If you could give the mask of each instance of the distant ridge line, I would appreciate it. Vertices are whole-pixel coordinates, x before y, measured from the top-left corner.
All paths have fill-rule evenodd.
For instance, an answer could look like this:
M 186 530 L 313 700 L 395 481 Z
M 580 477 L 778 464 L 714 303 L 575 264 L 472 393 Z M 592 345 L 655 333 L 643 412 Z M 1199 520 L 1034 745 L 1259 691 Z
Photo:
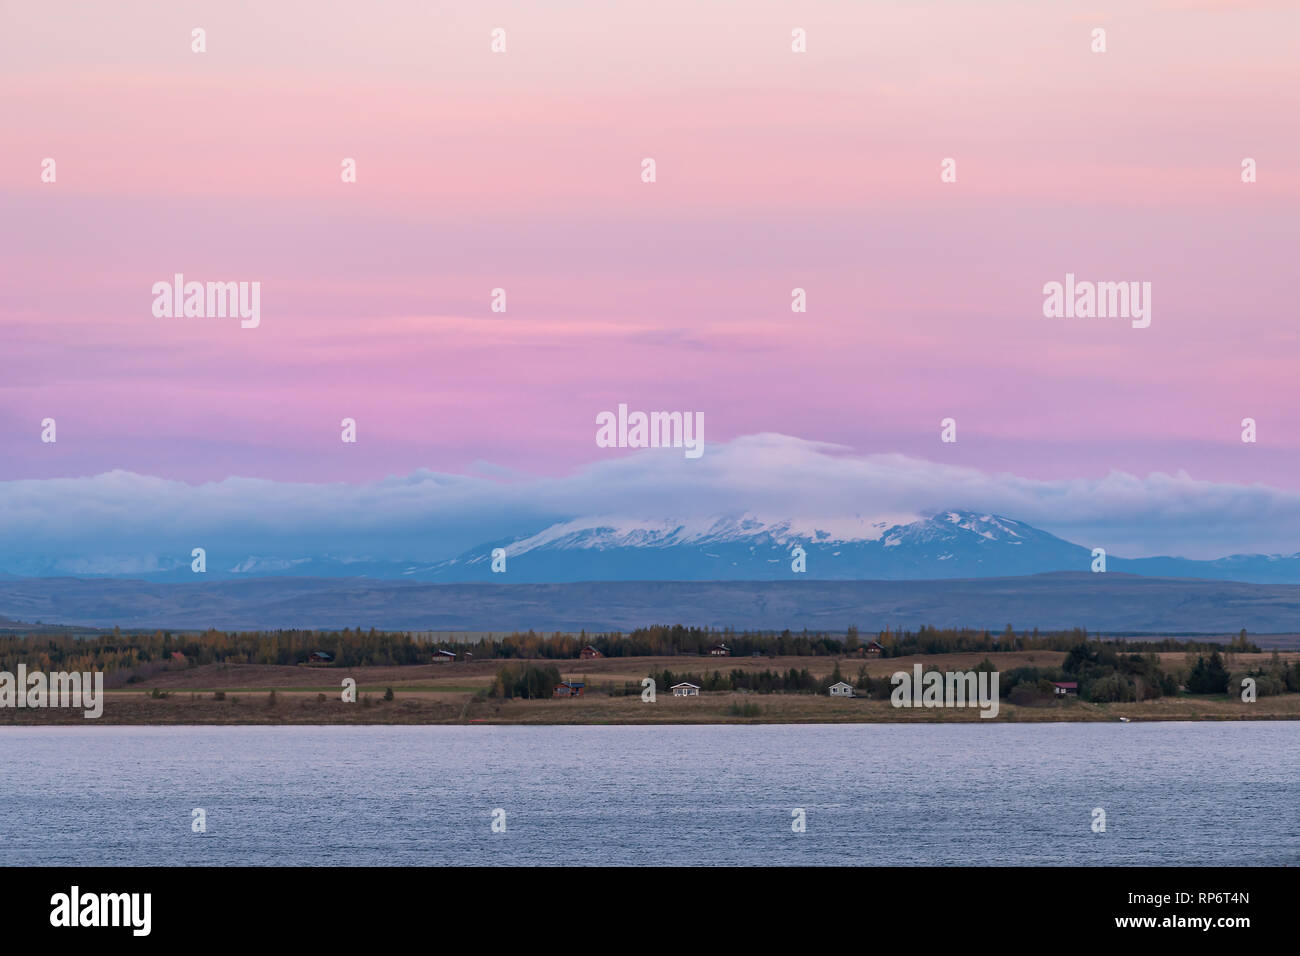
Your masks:
M 0 581 L 0 615 L 21 622 L 42 621 L 75 627 L 163 628 L 172 630 L 373 627 L 417 631 L 589 630 L 622 631 L 662 623 L 758 630 L 843 630 L 852 624 L 864 631 L 918 626 L 1041 629 L 1082 627 L 1096 631 L 1207 633 L 1292 633 L 1300 620 L 1300 585 L 1150 577 L 1118 573 L 1048 572 L 1034 575 L 934 580 L 624 581 L 557 583 L 498 582 L 436 583 L 348 578 L 281 577 L 177 583 L 111 579 L 29 578 Z

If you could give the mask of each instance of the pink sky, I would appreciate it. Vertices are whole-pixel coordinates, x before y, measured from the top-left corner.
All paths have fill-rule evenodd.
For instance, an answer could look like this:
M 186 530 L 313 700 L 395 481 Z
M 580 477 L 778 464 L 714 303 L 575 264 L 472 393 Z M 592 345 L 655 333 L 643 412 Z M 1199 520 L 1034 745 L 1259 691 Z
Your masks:
M 1294 3 L 670 3 L 4 3 L 0 48 L 0 313 L 6 357 L 0 383 L 0 479 L 68 477 L 119 469 L 197 482 L 235 475 L 293 481 L 366 480 L 421 468 L 462 473 L 487 462 L 530 474 L 559 474 L 614 454 L 594 446 L 596 413 L 618 407 L 703 411 L 711 443 L 766 431 L 1045 479 L 1186 470 L 1198 479 L 1300 487 L 1294 291 L 1300 199 L 1300 70 L 1293 48 L 1300 12 Z M 178 271 L 192 279 L 261 281 L 262 327 L 244 331 L 235 320 L 154 318 L 150 286 Z M 1041 287 L 1070 271 L 1085 279 L 1151 281 L 1155 310 L 1148 330 L 1121 320 L 1043 318 Z M 339 442 L 340 418 L 359 421 L 359 444 Z M 958 444 L 939 443 L 940 419 L 958 420 Z M 1258 420 L 1259 444 L 1240 443 L 1240 420 Z M 790 313 L 790 289 L 807 289 L 808 314 Z M 58 445 L 38 441 L 44 417 L 58 420 Z M 357 158 L 359 183 L 340 183 L 342 158 Z M 507 289 L 508 314 L 488 311 L 492 288 Z M 1240 183 L 1242 158 L 1258 161 L 1259 183 Z M 792 28 L 808 30 L 808 53 L 790 53 Z M 958 183 L 939 182 L 942 158 L 957 159 Z M 208 53 L 190 53 L 192 27 L 206 28 Z M 492 28 L 507 30 L 508 53 L 489 52 Z M 42 158 L 57 160 L 58 183 L 40 183 Z M 640 160 L 657 160 L 657 183 L 639 182 Z M 1107 29 L 1108 53 L 1089 52 L 1095 26 Z

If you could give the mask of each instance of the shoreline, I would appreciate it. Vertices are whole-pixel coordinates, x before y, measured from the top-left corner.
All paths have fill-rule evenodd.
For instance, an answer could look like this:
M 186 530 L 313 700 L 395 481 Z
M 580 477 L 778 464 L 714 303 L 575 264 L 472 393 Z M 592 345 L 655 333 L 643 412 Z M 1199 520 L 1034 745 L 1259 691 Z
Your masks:
M 956 652 L 864 660 L 827 657 L 732 658 L 722 662 L 693 656 L 546 660 L 566 679 L 584 683 L 581 696 L 525 699 L 497 696 L 499 671 L 522 661 L 482 660 L 468 662 L 330 667 L 234 663 L 169 666 L 105 689 L 99 718 L 84 718 L 82 708 L 0 708 L 0 726 L 374 726 L 527 726 L 980 723 L 1068 723 L 1188 721 L 1300 720 L 1300 692 L 1269 695 L 1247 704 L 1234 696 L 1177 694 L 1127 702 L 1093 702 L 1073 696 L 1017 703 L 999 695 L 997 716 L 983 718 L 978 707 L 892 707 L 888 692 L 876 686 L 870 696 L 837 697 L 793 690 L 704 689 L 695 697 L 675 697 L 661 685 L 653 703 L 641 700 L 643 677 L 671 670 L 671 681 L 696 672 L 702 685 L 710 671 L 810 670 L 814 679 L 825 679 L 837 669 L 847 676 L 862 671 L 874 679 L 921 664 L 927 669 L 965 671 L 978 666 L 986 652 Z M 1022 667 L 1059 668 L 1066 654 L 1056 651 L 1012 651 L 989 654 L 1003 672 Z M 1235 654 L 1232 666 L 1242 669 L 1264 665 L 1269 654 Z M 1158 655 L 1167 667 L 1185 664 L 1185 654 L 1173 652 Z M 345 703 L 340 696 L 344 686 L 354 687 L 356 700 Z
M 636 697 L 610 698 L 596 696 L 578 700 L 483 700 L 447 701 L 434 692 L 382 701 L 344 703 L 336 698 L 320 701 L 317 694 L 276 690 L 276 703 L 268 703 L 269 693 L 232 695 L 223 700 L 178 693 L 158 698 L 143 692 L 108 692 L 101 717 L 88 719 L 79 708 L 0 709 L 0 728 L 54 726 L 605 726 L 900 724 L 977 724 L 1118 723 L 1171 722 L 1224 722 L 1300 720 L 1300 694 L 1287 694 L 1248 703 L 1222 698 L 1162 698 L 1138 703 L 1106 704 L 1075 700 L 1023 707 L 1002 701 L 995 717 L 981 717 L 978 707 L 895 708 L 886 700 L 828 698 L 810 695 L 751 695 L 723 692 L 689 699 L 669 698 L 646 704 Z

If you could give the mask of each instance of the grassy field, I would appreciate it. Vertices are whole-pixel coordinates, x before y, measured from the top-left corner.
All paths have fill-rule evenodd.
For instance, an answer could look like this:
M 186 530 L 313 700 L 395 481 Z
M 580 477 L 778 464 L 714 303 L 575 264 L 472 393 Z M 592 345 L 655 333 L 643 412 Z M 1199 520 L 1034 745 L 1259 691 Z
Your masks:
M 164 671 L 141 682 L 107 690 L 103 716 L 95 724 L 429 724 L 456 723 L 557 724 L 924 722 L 981 721 L 976 708 L 893 708 L 887 699 L 845 699 L 806 694 L 703 693 L 699 698 L 673 698 L 667 688 L 659 688 L 656 703 L 611 693 L 665 668 L 680 673 L 806 669 L 818 678 L 830 675 L 837 661 L 830 657 L 745 658 L 712 659 L 691 656 L 556 661 L 563 677 L 587 681 L 589 693 L 578 699 L 516 700 L 481 699 L 477 694 L 490 686 L 503 661 L 389 667 L 339 668 L 217 664 Z M 1300 693 L 1244 703 L 1235 697 L 1177 697 L 1125 704 L 1095 704 L 1072 698 L 1032 707 L 1016 707 L 1003 700 L 996 721 L 1116 721 L 1121 715 L 1134 720 L 1300 719 Z M 987 655 L 976 653 L 917 656 L 865 661 L 869 675 L 879 677 L 922 663 L 927 670 L 970 670 Z M 79 709 L 0 709 L 0 725 L 88 724 Z M 1023 666 L 1055 667 L 1062 662 L 1064 653 L 1039 651 L 988 654 L 1000 672 Z M 1231 669 L 1251 669 L 1267 662 L 1269 655 L 1238 654 L 1231 660 Z M 345 704 L 340 698 L 342 680 L 349 677 L 357 681 L 358 702 Z M 852 683 L 863 660 L 840 660 L 843 675 Z M 1162 655 L 1167 666 L 1184 666 L 1184 654 Z M 380 699 L 388 687 L 394 692 L 392 702 Z M 1281 655 L 1288 661 L 1300 658 L 1300 652 Z

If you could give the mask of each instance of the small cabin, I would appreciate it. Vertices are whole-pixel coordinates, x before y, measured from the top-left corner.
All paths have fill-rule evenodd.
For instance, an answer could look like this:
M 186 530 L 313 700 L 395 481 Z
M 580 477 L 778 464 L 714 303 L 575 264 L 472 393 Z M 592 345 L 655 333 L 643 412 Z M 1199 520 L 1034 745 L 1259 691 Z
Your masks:
M 333 656 L 326 652 L 316 651 L 310 654 L 306 663 L 310 665 L 327 665 L 333 663 Z
M 699 697 L 700 687 L 688 682 L 682 682 L 671 687 L 672 692 L 674 697 Z
M 566 681 L 557 685 L 554 690 L 553 696 L 562 698 L 566 698 L 582 696 L 585 690 L 585 682 L 579 681 Z
M 719 644 L 712 647 L 709 652 L 710 656 L 719 657 L 725 657 L 730 656 L 731 650 L 724 644 Z
M 452 662 L 456 660 L 456 653 L 445 650 L 436 650 L 432 656 L 432 664 L 444 664 Z
M 1077 682 L 1052 682 L 1055 696 L 1077 695 L 1078 691 L 1078 686 Z
M 884 648 L 878 641 L 870 641 L 863 645 L 863 652 L 867 655 L 879 656 L 879 655 L 883 654 Z
M 591 645 L 586 645 L 580 652 L 580 658 L 584 660 L 596 659 L 604 656 L 602 653 Z
M 855 697 L 854 687 L 846 682 L 841 681 L 831 685 L 828 689 L 829 695 L 833 697 Z

